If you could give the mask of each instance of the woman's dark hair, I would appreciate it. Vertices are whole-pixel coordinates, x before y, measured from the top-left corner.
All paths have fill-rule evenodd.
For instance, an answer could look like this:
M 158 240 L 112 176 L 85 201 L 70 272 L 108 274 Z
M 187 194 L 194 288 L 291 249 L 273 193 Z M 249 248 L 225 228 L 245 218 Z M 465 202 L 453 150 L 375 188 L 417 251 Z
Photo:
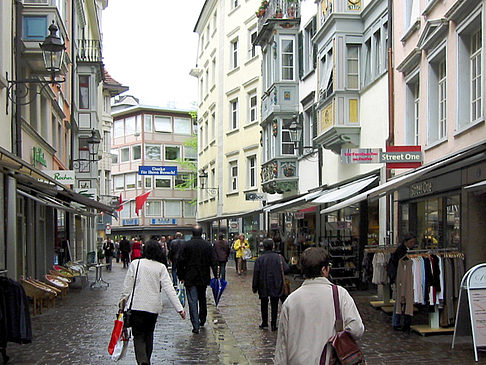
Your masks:
M 407 232 L 403 237 L 403 241 L 401 242 L 406 242 L 412 239 L 416 239 L 416 235 L 412 232 Z
M 164 254 L 160 244 L 156 241 L 152 239 L 145 243 L 143 250 L 143 257 L 147 259 L 152 260 L 163 263 L 164 259 Z
M 273 249 L 274 247 L 274 243 L 273 239 L 269 238 L 267 238 L 263 240 L 263 247 L 265 251 L 269 251 Z
M 302 272 L 305 278 L 314 278 L 322 276 L 321 268 L 329 266 L 329 257 L 327 253 L 323 248 L 319 247 L 310 247 L 303 251 L 301 258 Z

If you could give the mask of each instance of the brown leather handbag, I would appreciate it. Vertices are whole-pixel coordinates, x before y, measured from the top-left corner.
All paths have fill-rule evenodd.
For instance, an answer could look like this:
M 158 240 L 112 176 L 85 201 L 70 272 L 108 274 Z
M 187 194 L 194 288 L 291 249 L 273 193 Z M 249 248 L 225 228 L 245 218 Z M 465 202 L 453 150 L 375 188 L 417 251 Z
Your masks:
M 335 322 L 336 334 L 329 339 L 322 352 L 320 360 L 320 365 L 324 365 L 326 360 L 327 348 L 330 347 L 330 360 L 329 365 L 338 365 L 336 364 L 346 365 L 365 364 L 364 356 L 350 333 L 344 330 L 343 325 L 343 321 L 340 307 L 338 289 L 336 285 L 332 285 L 336 321 Z

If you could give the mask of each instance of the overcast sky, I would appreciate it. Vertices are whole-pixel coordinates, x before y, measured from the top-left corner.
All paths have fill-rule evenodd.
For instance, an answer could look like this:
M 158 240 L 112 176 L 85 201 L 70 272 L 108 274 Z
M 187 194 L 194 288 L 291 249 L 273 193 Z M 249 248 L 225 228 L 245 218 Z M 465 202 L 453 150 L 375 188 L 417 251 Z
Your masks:
M 105 67 L 113 78 L 130 89 L 126 93 L 139 98 L 141 104 L 164 107 L 171 106 L 181 109 L 195 109 L 194 103 L 197 99 L 197 80 L 188 73 L 196 66 L 197 35 L 193 30 L 205 0 L 179 0 L 175 1 L 161 0 L 111 0 L 103 14 L 103 54 Z

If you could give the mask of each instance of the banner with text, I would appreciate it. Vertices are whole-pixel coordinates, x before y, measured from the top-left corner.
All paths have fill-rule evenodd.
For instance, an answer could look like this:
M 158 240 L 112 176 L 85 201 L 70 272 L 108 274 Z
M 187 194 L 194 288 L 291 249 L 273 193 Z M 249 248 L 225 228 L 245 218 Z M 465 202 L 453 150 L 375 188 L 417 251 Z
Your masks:
M 177 166 L 139 166 L 139 169 L 138 174 L 141 175 L 161 175 L 176 176 L 177 174 Z

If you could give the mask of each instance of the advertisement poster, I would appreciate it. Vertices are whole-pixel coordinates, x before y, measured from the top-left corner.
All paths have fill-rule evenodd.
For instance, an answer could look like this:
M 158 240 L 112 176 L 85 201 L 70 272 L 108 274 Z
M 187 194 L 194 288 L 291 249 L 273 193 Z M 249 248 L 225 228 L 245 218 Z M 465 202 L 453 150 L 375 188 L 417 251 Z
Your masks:
M 486 347 L 486 289 L 476 289 L 470 292 L 471 297 L 472 319 L 474 323 L 474 328 L 476 344 L 477 347 Z

